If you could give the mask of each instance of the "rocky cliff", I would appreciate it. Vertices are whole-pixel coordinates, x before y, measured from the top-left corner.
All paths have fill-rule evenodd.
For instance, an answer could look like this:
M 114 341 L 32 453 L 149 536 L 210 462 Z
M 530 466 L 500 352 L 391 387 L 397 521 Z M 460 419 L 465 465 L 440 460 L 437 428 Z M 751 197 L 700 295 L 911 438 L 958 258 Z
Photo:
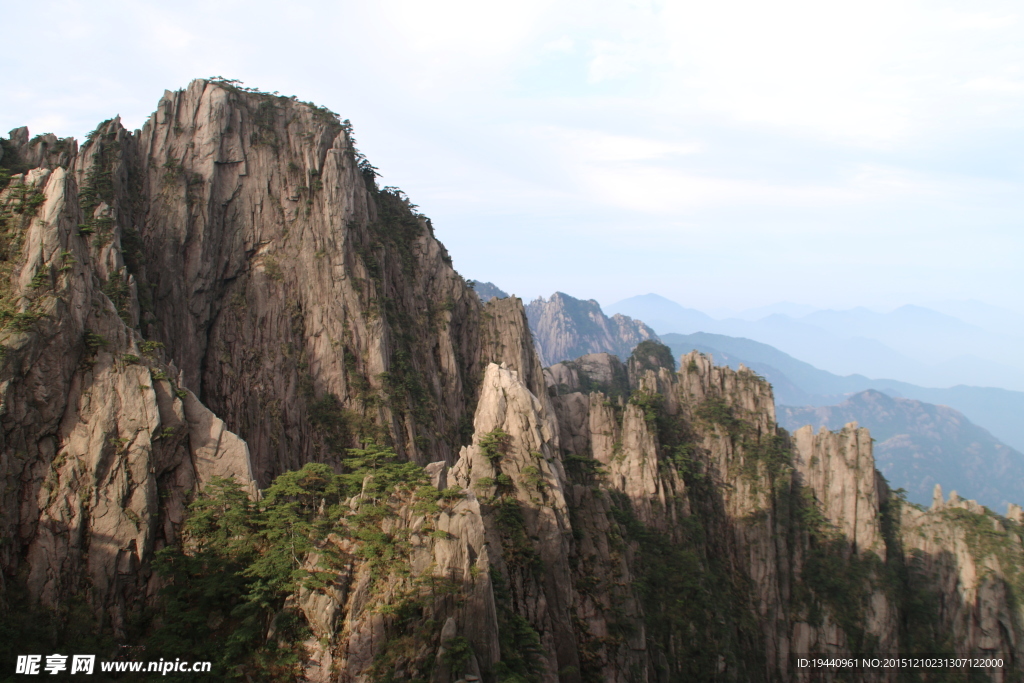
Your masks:
M 566 316 L 564 294 L 531 309 L 554 324 L 545 354 L 569 357 L 574 344 L 601 338 L 622 358 L 600 352 L 543 369 L 521 300 L 482 301 L 457 273 L 426 220 L 397 188 L 378 188 L 375 169 L 357 152 L 348 123 L 322 108 L 222 81 L 199 81 L 166 96 L 139 132 L 105 121 L 81 144 L 17 130 L 3 144 L 0 413 L 2 656 L 87 643 L 102 656 L 132 644 L 155 654 L 217 659 L 212 680 L 398 681 L 841 681 L 842 677 L 795 668 L 796 655 L 942 652 L 1005 657 L 1006 668 L 983 673 L 993 680 L 1018 680 L 1021 657 L 1021 514 L 1003 518 L 955 497 L 926 509 L 907 504 L 876 473 L 870 434 L 858 427 L 790 435 L 777 427 L 771 387 L 751 371 L 717 367 L 697 352 L 676 361 L 635 322 L 586 316 L 592 329 Z M 858 671 L 856 680 L 899 681 L 898 670 Z
M 502 290 L 494 284 L 490 282 L 471 281 L 474 290 L 483 301 L 487 302 L 494 298 L 502 299 L 509 297 L 508 293 Z
M 293 100 L 244 90 L 229 82 L 194 81 L 185 91 L 168 92 L 142 130 L 129 133 L 115 119 L 101 123 L 82 145 L 17 129 L 4 143 L 3 246 L 3 477 L 4 576 L 24 576 L 32 595 L 50 607 L 83 592 L 104 623 L 120 624 L 131 607 L 156 595 L 149 564 L 155 550 L 175 540 L 187 498 L 213 475 L 232 475 L 265 487 L 275 475 L 310 462 L 337 463 L 345 448 L 374 437 L 413 462 L 451 461 L 469 439 L 482 366 L 494 360 L 522 370 L 536 393 L 544 392 L 519 300 L 500 300 L 485 308 L 455 271 L 429 224 L 398 190 L 376 188 L 373 169 L 357 154 L 347 125 L 327 110 Z
M 557 291 L 549 299 L 539 298 L 527 305 L 526 310 L 537 351 L 544 365 L 549 365 L 564 360 L 570 360 L 589 353 L 610 353 L 622 359 L 627 358 L 636 345 L 646 340 L 658 340 L 657 335 L 641 321 L 617 314 L 610 318 L 604 315 L 598 303 L 593 300 L 583 301 Z
M 1000 442 L 986 430 L 974 424 L 958 411 L 946 406 L 938 406 L 910 399 L 894 398 L 880 392 L 869 390 L 853 395 L 839 405 L 801 408 L 785 406 L 779 407 L 779 423 L 793 430 L 807 424 L 837 429 L 847 422 L 856 421 L 868 428 L 877 442 L 875 451 L 879 469 L 893 484 L 906 489 L 911 500 L 920 504 L 929 504 L 934 485 L 944 481 L 995 509 L 1005 510 L 1011 502 L 1024 500 L 1024 455 Z

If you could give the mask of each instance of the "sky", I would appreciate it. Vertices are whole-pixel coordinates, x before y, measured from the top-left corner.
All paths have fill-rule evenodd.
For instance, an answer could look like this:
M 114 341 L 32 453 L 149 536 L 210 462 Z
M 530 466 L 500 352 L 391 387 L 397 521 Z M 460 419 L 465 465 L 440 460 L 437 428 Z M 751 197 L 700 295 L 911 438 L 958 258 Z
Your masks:
M 886 310 L 908 303 L 972 299 L 1020 311 L 1024 304 L 1024 5 L 1018 2 L 875 1 L 557 1 L 399 0 L 272 3 L 255 0 L 148 2 L 144 0 L 38 0 L 4 8 L 6 67 L 0 71 L 0 131 L 18 126 L 80 139 L 101 120 L 119 114 L 127 128 L 141 127 L 165 89 L 180 89 L 194 78 L 219 75 L 324 105 L 352 121 L 360 149 L 383 174 L 382 183 L 401 187 L 429 218 L 463 276 L 493 283 L 528 300 L 559 291 L 605 304 L 652 291 L 699 310 L 742 309 L 784 301 L 826 308 L 865 306 Z

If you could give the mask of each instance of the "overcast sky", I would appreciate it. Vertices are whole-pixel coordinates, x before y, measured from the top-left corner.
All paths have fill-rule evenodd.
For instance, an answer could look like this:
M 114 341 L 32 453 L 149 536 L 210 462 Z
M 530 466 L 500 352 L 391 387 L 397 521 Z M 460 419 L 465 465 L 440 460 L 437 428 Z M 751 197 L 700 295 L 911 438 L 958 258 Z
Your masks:
M 383 183 L 402 187 L 429 217 L 465 277 L 490 281 L 527 299 L 559 290 L 605 303 L 653 291 L 692 307 L 739 309 L 786 301 L 829 307 L 873 306 L 882 309 L 934 300 L 974 298 L 1019 310 L 1024 300 L 1024 7 L 1020 2 L 861 0 L 666 2 L 411 0 L 276 3 L 248 0 L 82 2 L 37 0 L 4 7 L 6 66 L 0 70 L 0 131 L 27 124 L 34 133 L 81 136 L 116 113 L 129 128 L 140 127 L 165 89 L 183 88 L 192 78 L 219 75 L 322 104 L 352 120 L 360 148 L 383 173 Z

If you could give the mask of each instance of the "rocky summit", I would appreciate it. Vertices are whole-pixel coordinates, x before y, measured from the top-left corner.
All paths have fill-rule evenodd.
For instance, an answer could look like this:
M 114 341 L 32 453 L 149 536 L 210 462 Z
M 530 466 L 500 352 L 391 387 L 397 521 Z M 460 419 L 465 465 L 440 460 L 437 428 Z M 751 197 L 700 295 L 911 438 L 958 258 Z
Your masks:
M 580 300 L 557 291 L 548 299 L 538 298 L 526 306 L 526 311 L 533 335 L 534 344 L 543 364 L 550 365 L 563 360 L 570 360 L 589 353 L 611 353 L 622 359 L 628 358 L 633 349 L 641 342 L 649 340 L 659 340 L 654 331 L 642 322 L 620 314 L 607 317 L 595 300 Z
M 210 660 L 214 670 L 187 680 L 307 681 L 556 682 L 1022 680 L 1023 515 L 1012 505 L 1006 518 L 952 494 L 927 508 L 910 503 L 876 471 L 871 434 L 853 422 L 836 431 L 780 430 L 770 385 L 750 370 L 717 367 L 697 351 L 677 359 L 639 322 L 588 311 L 594 329 L 573 327 L 564 309 L 589 305 L 561 294 L 530 306 L 549 323 L 538 353 L 522 302 L 514 297 L 483 300 L 457 272 L 427 219 L 398 188 L 378 187 L 376 169 L 358 152 L 350 124 L 323 107 L 217 80 L 197 80 L 181 91 L 166 93 L 142 129 L 130 133 L 115 119 L 103 122 L 82 143 L 18 129 L 2 142 L 0 162 L 0 403 L 0 667 L 11 676 L 18 654 L 64 652 Z M 1000 658 L 1004 665 L 940 672 L 878 667 L 814 670 L 798 666 L 799 658 L 896 655 Z M 579 337 L 601 335 L 608 353 L 573 354 Z

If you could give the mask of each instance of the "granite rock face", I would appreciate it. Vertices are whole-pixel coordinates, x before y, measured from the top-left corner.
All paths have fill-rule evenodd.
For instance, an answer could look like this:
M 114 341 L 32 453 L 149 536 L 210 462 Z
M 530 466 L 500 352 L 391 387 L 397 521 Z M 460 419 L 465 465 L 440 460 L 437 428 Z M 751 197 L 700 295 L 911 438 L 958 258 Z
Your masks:
M 813 490 L 824 514 L 851 543 L 857 549 L 877 553 L 884 561 L 886 550 L 879 530 L 880 498 L 885 495 L 885 486 L 874 466 L 871 437 L 868 430 L 861 428 L 855 422 L 847 424 L 839 433 L 822 430 L 816 435 L 810 426 L 805 426 L 793 434 L 795 449 L 794 463 L 803 482 Z
M 40 167 L 14 176 L 0 195 L 4 233 L 2 279 L 3 328 L 0 337 L 4 355 L 0 383 L 0 471 L 6 484 L 0 493 L 0 524 L 5 542 L 0 550 L 0 561 L 5 577 L 23 575 L 29 593 L 45 606 L 55 607 L 80 594 L 120 634 L 130 612 L 156 596 L 149 564 L 154 550 L 176 540 L 190 491 L 213 476 L 231 476 L 252 485 L 248 447 L 193 394 L 176 382 L 176 372 L 158 345 L 149 344 L 121 318 L 108 293 L 128 290 L 133 281 L 101 279 L 88 241 L 79 234 L 80 217 L 73 163 L 71 169 Z M 32 163 L 46 159 L 22 128 L 12 134 L 16 150 Z
M 528 305 L 526 309 L 536 348 L 543 364 L 548 365 L 593 353 L 608 353 L 616 355 L 621 359 L 627 358 L 637 344 L 647 340 L 658 340 L 657 334 L 640 321 L 616 313 L 610 318 L 604 315 L 598 303 L 594 300 L 582 301 L 557 291 L 550 299 L 539 298 Z
M 134 617 L 161 606 L 153 553 L 179 541 L 188 503 L 214 476 L 238 479 L 255 498 L 275 475 L 318 461 L 340 472 L 346 450 L 373 438 L 425 468 L 423 490 L 373 491 L 368 477 L 321 548 L 299 559 L 309 569 L 324 555 L 342 558 L 330 577 L 287 598 L 309 632 L 296 646 L 302 676 L 308 681 L 485 680 L 649 682 L 840 680 L 793 667 L 796 654 L 905 653 L 1001 654 L 1010 664 L 992 680 L 1016 680 L 1022 659 L 1020 596 L 1024 513 L 1012 505 L 1005 519 L 955 494 L 926 510 L 909 504 L 877 474 L 870 433 L 850 423 L 837 432 L 779 429 L 770 385 L 750 370 L 717 367 L 698 352 L 673 360 L 642 324 L 559 294 L 526 307 L 515 297 L 482 301 L 456 272 L 429 225 L 398 189 L 377 187 L 373 170 L 357 152 L 348 124 L 316 106 L 215 81 L 198 81 L 166 96 L 142 130 L 129 133 L 115 120 L 102 123 L 83 145 L 13 130 L 0 162 L 11 178 L 0 194 L 0 345 L 0 461 L 1 591 L 52 609 L 80 597 L 114 638 L 126 642 Z M 368 538 L 344 532 L 369 504 L 402 561 L 384 567 L 365 551 Z M 897 681 L 896 670 L 859 671 L 858 680 Z
M 3 143 L 3 169 L 15 172 L 1 195 L 4 371 L 0 383 L 3 416 L 1 525 L 8 540 L 0 551 L 4 577 L 25 576 L 32 597 L 51 607 L 80 592 L 119 631 L 126 614 L 157 597 L 150 564 L 155 550 L 175 541 L 188 499 L 213 476 L 233 476 L 254 490 L 275 475 L 313 461 L 332 461 L 364 431 L 389 442 L 407 459 L 453 463 L 465 439 L 482 368 L 492 359 L 523 370 L 538 391 L 543 385 L 519 299 L 483 305 L 454 270 L 428 224 L 399 192 L 379 191 L 363 169 L 346 125 L 321 109 L 289 99 L 244 92 L 228 84 L 196 80 L 186 90 L 167 94 L 141 131 L 128 132 L 115 119 L 102 123 L 83 145 L 17 129 Z
M 138 329 L 148 339 L 161 342 L 182 373 L 181 380 L 250 444 L 255 478 L 265 486 L 274 475 L 310 461 L 331 461 L 330 443 L 351 442 L 358 423 L 372 422 L 403 456 L 421 462 L 455 459 L 464 415 L 474 402 L 482 305 L 455 270 L 426 218 L 414 213 L 404 195 L 368 184 L 347 125 L 326 111 L 291 99 L 244 92 L 225 84 L 196 80 L 184 91 L 166 93 L 153 117 L 135 134 L 122 129 L 116 120 L 105 123 L 83 148 L 75 172 L 80 187 L 110 187 L 89 216 L 111 239 L 93 250 L 103 278 L 128 270 L 138 292 Z
M 868 428 L 877 442 L 874 449 L 879 468 L 886 477 L 906 488 L 911 502 L 927 505 L 936 482 L 951 483 L 993 509 L 1004 509 L 1009 502 L 1024 500 L 1024 455 L 1002 443 L 986 430 L 974 424 L 954 408 L 903 398 L 895 398 L 874 390 L 868 390 L 853 395 L 838 405 L 817 407 L 780 407 L 779 423 L 794 430 L 807 424 L 839 430 L 848 422 L 855 421 Z

